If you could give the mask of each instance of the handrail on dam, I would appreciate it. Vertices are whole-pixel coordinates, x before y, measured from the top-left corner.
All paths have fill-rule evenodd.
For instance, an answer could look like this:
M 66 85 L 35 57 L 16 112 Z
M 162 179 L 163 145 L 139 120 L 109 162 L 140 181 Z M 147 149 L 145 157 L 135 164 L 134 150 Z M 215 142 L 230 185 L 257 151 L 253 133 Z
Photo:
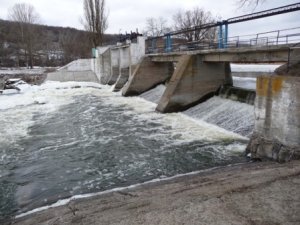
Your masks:
M 199 26 L 190 27 L 185 29 L 170 32 L 161 36 L 149 37 L 146 41 L 146 54 L 168 52 L 187 51 L 213 49 L 236 48 L 259 46 L 265 46 L 297 43 L 300 42 L 300 27 L 271 31 L 249 35 L 228 37 L 228 24 L 238 23 L 251 20 L 292 12 L 300 10 L 300 3 L 293 4 L 271 9 L 232 18 L 214 23 L 203 24 Z M 296 32 L 291 33 L 291 31 L 299 30 Z M 268 34 L 273 34 L 270 36 L 265 36 Z M 247 36 L 250 38 L 245 39 Z
M 262 47 L 275 46 L 296 44 L 300 43 L 300 27 L 294 27 L 296 28 L 285 29 L 265 32 L 261 33 L 245 35 L 228 37 L 227 36 L 225 44 L 225 38 L 217 40 L 209 40 L 189 41 L 182 39 L 175 39 L 172 44 L 166 52 L 166 46 L 163 41 L 162 41 L 154 46 L 146 39 L 146 54 L 162 53 L 167 52 L 175 52 L 201 50 L 207 50 L 218 49 L 220 48 L 219 43 L 224 41 L 223 49 L 230 48 L 241 48 Z M 159 42 L 157 38 L 155 43 Z

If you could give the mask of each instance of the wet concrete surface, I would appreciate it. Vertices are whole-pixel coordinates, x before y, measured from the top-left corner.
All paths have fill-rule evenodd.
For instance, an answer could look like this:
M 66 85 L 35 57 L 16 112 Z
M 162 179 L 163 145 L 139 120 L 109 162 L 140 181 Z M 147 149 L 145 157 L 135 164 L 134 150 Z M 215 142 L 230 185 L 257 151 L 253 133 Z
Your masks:
M 283 164 L 268 162 L 259 162 L 222 167 L 201 172 L 197 174 L 174 178 L 170 180 L 153 183 L 126 190 L 114 192 L 85 199 L 74 200 L 66 205 L 46 210 L 17 219 L 8 223 L 17 225 L 42 224 L 48 225 L 61 224 L 135 224 L 199 224 L 222 225 L 300 225 L 300 161 L 295 161 Z

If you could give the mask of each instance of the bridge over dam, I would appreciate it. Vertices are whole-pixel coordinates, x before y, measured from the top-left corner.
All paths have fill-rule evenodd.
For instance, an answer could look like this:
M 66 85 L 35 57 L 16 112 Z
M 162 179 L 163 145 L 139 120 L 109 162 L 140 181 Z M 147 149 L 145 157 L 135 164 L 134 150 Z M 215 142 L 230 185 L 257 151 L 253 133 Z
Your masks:
M 124 96 L 130 96 L 140 94 L 163 82 L 168 81 L 167 89 L 158 105 L 157 110 L 161 112 L 172 112 L 181 111 L 205 100 L 212 94 L 213 94 L 223 85 L 232 85 L 232 80 L 230 67 L 230 63 L 285 63 L 295 61 L 294 57 L 296 50 L 286 45 L 280 46 L 254 48 L 205 50 L 201 50 L 189 52 L 164 53 L 156 54 L 149 54 L 144 57 L 136 71 L 130 77 L 128 82 L 121 91 Z M 141 85 L 141 80 L 145 81 Z M 293 55 L 292 59 L 289 55 Z
M 95 58 L 83 61 L 79 60 L 72 63 L 57 72 L 48 75 L 48 80 L 71 81 L 96 81 L 105 85 L 113 85 L 113 91 L 121 91 L 123 96 L 130 96 L 139 95 L 161 84 L 167 86 L 157 104 L 156 110 L 163 113 L 176 112 L 182 111 L 202 102 L 213 96 L 222 86 L 232 86 L 233 82 L 231 72 L 230 63 L 281 63 L 285 64 L 275 71 L 275 75 L 258 76 L 256 86 L 255 111 L 255 127 L 246 152 L 251 154 L 253 159 L 270 159 L 282 162 L 300 158 L 300 43 L 300 28 L 295 28 L 278 31 L 272 31 L 254 35 L 245 39 L 238 37 L 228 38 L 228 26 L 230 20 L 220 23 L 206 26 L 219 27 L 219 37 L 212 41 L 184 41 L 176 36 L 182 32 L 194 32 L 199 29 L 209 29 L 204 27 L 172 33 L 159 37 L 150 38 L 138 37 L 133 41 L 128 41 L 112 46 L 98 47 L 95 52 Z M 300 9 L 299 4 L 294 4 Z

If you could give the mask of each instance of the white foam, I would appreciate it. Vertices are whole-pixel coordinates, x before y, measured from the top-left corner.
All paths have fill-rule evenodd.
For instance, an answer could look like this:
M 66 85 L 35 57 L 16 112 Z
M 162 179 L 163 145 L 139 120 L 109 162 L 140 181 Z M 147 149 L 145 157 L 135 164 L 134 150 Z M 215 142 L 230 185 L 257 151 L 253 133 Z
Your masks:
M 148 101 L 140 97 L 128 97 L 124 98 L 119 94 L 115 94 L 112 98 L 108 98 L 104 104 L 115 105 L 125 105 L 133 109 L 133 112 L 123 112 L 126 113 L 134 113 L 134 118 L 144 121 L 152 120 L 152 121 L 160 123 L 166 126 L 171 126 L 168 132 L 169 132 L 173 135 L 181 134 L 177 140 L 172 140 L 177 143 L 194 141 L 199 140 L 214 141 L 227 140 L 245 140 L 248 139 L 238 134 L 224 129 L 218 126 L 187 116 L 182 113 L 173 113 L 163 114 L 155 112 L 156 104 Z M 163 135 L 162 138 L 166 138 Z
M 0 143 L 5 143 L 10 144 L 16 142 L 18 138 L 27 136 L 27 128 L 33 124 L 32 118 L 35 113 L 42 112 L 46 115 L 50 113 L 58 110 L 61 106 L 72 103 L 74 101 L 73 96 L 91 93 L 100 91 L 93 88 L 106 88 L 105 86 L 101 86 L 97 83 L 81 82 L 67 82 L 63 83 L 57 82 L 47 82 L 40 86 L 33 86 L 26 84 L 22 84 L 18 86 L 21 90 L 19 94 L 5 95 L 0 95 L 0 134 L 1 132 Z M 78 86 L 86 88 L 73 88 Z
M 234 72 L 272 72 L 282 64 L 237 64 L 231 63 L 231 71 Z
M 254 121 L 254 106 L 243 103 L 238 102 L 227 99 L 223 99 L 216 96 L 212 98 L 201 104 L 195 106 L 185 111 L 184 113 L 189 116 L 198 120 L 202 121 L 206 121 L 206 122 L 215 124 L 229 131 L 242 134 L 248 136 L 252 133 L 251 127 L 253 127 Z
M 45 112 L 46 115 L 57 110 L 63 105 L 69 104 L 76 100 L 72 97 L 77 95 L 92 94 L 96 96 L 102 97 L 103 104 L 118 106 L 118 107 L 123 105 L 132 109 L 122 112 L 142 121 L 150 121 L 157 122 L 165 126 L 169 126 L 167 135 L 177 137 L 169 140 L 171 143 L 177 144 L 200 140 L 209 141 L 232 140 L 243 140 L 246 138 L 237 134 L 217 126 L 198 119 L 198 117 L 192 118 L 181 113 L 162 114 L 155 112 L 156 104 L 148 101 L 140 97 L 123 97 L 120 92 L 111 92 L 111 87 L 102 85 L 96 83 L 82 82 L 50 82 L 50 81 L 40 86 L 34 86 L 26 85 L 21 89 L 21 93 L 17 95 L 5 96 L 0 96 L 0 121 L 1 125 L 0 130 L 1 135 L 0 139 L 1 143 L 6 142 L 13 143 L 20 137 L 26 136 L 28 127 L 33 124 L 32 117 L 35 112 Z M 166 140 L 166 131 L 162 128 L 161 133 L 153 133 L 149 138 Z M 159 85 L 158 90 L 161 91 L 164 87 Z M 74 88 L 79 86 L 84 88 Z M 223 98 L 222 102 L 227 102 Z
M 166 88 L 166 86 L 161 84 L 152 89 L 140 95 L 140 97 L 144 98 L 144 99 L 157 104 L 161 98 Z
M 233 76 L 232 79 L 233 77 L 233 86 L 236 87 L 244 88 L 245 89 L 256 90 L 256 78 L 242 77 L 237 77 Z

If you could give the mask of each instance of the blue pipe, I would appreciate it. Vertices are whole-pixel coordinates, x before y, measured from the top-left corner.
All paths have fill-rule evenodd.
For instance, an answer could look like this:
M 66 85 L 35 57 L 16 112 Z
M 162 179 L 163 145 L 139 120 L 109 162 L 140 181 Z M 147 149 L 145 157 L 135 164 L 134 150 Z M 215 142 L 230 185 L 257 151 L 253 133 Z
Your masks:
M 168 33 L 166 37 L 165 52 L 171 52 L 172 50 L 172 41 L 170 33 L 169 35 Z
M 221 48 L 219 49 L 223 48 L 223 27 L 222 23 L 220 23 L 219 28 L 219 36 L 218 40 L 219 38 L 218 44 L 218 48 Z
M 225 27 L 224 42 L 224 48 L 227 48 L 228 44 L 228 23 L 225 23 Z

